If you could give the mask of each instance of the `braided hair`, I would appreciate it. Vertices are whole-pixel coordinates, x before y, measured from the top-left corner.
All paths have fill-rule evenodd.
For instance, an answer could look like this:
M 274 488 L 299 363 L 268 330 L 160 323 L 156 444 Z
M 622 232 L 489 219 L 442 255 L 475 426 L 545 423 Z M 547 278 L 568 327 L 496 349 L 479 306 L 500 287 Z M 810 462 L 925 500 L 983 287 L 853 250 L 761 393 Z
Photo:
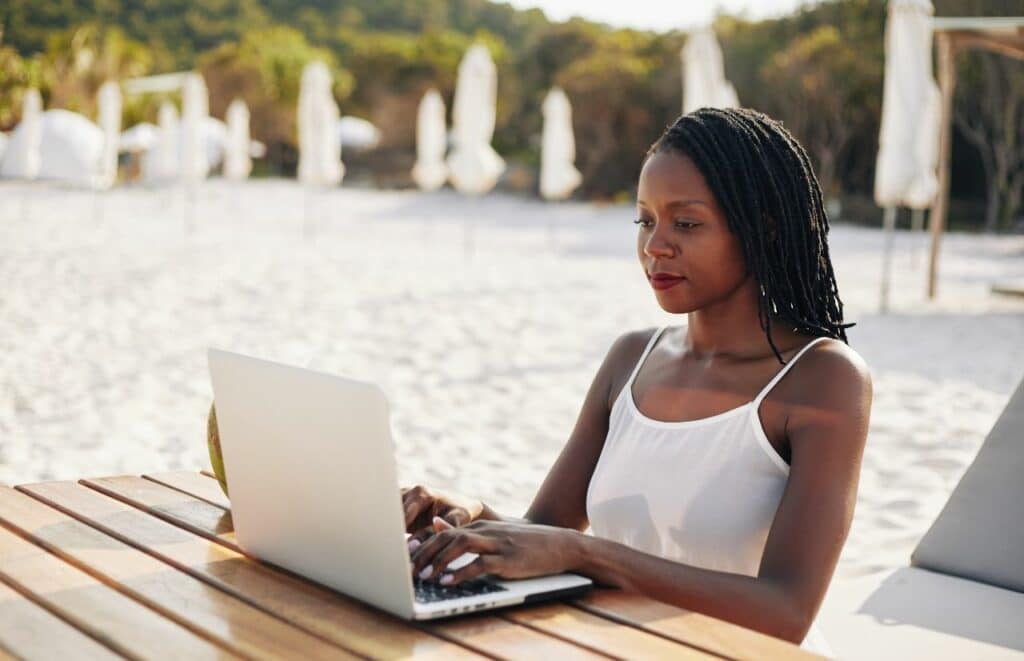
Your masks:
M 778 361 L 784 362 L 772 336 L 772 314 L 785 321 L 800 334 L 831 337 L 848 343 L 845 330 L 854 325 L 843 323 L 842 308 L 826 239 L 830 224 L 823 206 L 820 187 L 805 150 L 781 123 L 755 110 L 702 108 L 681 117 L 650 147 L 645 158 L 669 150 L 688 156 L 698 168 L 725 213 L 729 230 L 739 239 L 746 264 L 759 286 L 759 322 Z

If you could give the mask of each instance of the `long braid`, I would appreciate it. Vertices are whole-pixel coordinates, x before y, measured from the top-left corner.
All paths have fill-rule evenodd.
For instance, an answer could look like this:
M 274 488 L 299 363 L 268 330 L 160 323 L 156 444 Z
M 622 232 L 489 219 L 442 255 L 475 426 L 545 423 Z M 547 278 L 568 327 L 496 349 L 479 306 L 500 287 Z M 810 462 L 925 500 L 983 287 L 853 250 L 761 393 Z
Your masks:
M 777 316 L 793 326 L 796 331 L 806 335 L 831 337 L 847 343 L 846 329 L 854 325 L 843 322 L 843 309 L 827 244 L 829 222 L 823 204 L 820 187 L 805 150 L 779 122 L 751 109 L 723 109 L 703 108 L 678 118 L 651 147 L 647 155 L 671 149 L 690 157 L 701 172 L 724 211 L 731 232 L 738 237 L 748 267 L 759 286 L 758 319 L 779 362 L 784 362 L 772 336 L 772 316 Z

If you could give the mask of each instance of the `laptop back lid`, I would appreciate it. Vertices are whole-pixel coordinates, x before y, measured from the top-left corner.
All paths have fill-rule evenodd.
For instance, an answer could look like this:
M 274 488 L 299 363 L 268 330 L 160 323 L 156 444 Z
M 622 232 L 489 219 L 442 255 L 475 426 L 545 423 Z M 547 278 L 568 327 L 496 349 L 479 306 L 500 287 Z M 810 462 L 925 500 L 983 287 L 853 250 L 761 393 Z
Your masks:
M 208 356 L 235 531 L 239 544 L 253 555 L 403 617 L 412 616 L 413 596 L 386 398 L 375 385 L 210 348 Z

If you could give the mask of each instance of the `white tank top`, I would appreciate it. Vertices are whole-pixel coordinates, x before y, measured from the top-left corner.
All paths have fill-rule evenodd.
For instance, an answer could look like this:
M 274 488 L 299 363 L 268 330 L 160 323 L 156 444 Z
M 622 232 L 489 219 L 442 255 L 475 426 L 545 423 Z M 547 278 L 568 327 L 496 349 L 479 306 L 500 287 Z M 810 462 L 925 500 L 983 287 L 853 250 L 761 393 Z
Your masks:
M 691 421 L 670 422 L 655 420 L 640 413 L 632 395 L 632 385 L 645 360 L 664 331 L 664 327 L 653 334 L 629 378 L 613 403 L 604 446 L 589 484 L 586 505 L 593 534 L 663 558 L 706 569 L 757 576 L 767 537 L 788 479 L 789 467 L 767 440 L 757 410 L 765 396 L 807 350 L 825 338 L 816 338 L 788 361 L 752 401 L 716 415 Z M 814 626 L 801 646 L 828 657 L 832 652 Z

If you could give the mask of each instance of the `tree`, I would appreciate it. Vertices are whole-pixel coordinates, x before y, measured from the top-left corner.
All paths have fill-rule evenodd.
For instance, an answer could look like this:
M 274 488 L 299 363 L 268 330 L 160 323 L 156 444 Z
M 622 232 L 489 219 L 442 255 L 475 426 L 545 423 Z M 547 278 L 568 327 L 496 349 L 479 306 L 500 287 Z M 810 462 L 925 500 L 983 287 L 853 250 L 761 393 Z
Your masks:
M 772 56 L 763 68 L 762 75 L 776 110 L 776 115 L 803 145 L 811 157 L 823 192 L 827 195 L 840 193 L 839 167 L 844 151 L 859 128 L 865 124 L 865 113 L 876 113 L 878 109 L 857 101 L 856 97 L 870 78 L 870 71 L 863 66 L 861 56 L 844 41 L 839 31 L 834 26 L 823 26 L 797 38 L 786 48 Z
M 1024 95 L 1024 65 L 1009 58 L 987 52 L 974 52 L 963 55 L 961 62 L 959 84 L 954 106 L 954 121 L 961 134 L 978 150 L 986 178 L 986 210 L 984 226 L 987 231 L 1011 227 L 1017 218 L 1024 193 Z

